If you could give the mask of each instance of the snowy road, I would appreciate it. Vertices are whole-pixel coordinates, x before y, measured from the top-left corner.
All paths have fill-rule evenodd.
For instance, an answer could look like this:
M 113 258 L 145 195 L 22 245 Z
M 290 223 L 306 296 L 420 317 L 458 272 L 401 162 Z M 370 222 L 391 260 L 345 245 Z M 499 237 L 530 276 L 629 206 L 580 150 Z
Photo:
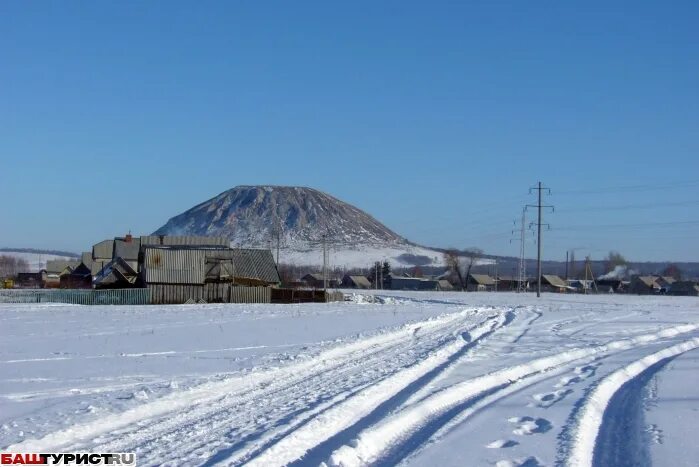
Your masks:
M 0 309 L 0 445 L 3 451 L 136 451 L 140 465 L 500 465 L 697 465 L 699 453 L 691 434 L 697 427 L 696 361 L 699 344 L 699 300 L 688 298 L 545 295 L 540 301 L 529 295 L 476 293 L 382 293 L 380 303 L 368 303 L 359 295 L 355 303 L 281 306 L 212 305 L 152 308 L 3 305 Z

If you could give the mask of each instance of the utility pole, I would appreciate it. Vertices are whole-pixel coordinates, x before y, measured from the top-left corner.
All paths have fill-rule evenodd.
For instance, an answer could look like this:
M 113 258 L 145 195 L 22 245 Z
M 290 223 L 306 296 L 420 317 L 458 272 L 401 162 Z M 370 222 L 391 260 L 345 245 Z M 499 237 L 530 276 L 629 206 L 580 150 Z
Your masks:
M 384 281 L 383 274 L 383 263 L 380 263 L 381 270 L 380 275 L 380 289 L 383 290 L 383 285 Z
M 569 251 L 566 251 L 566 257 L 565 274 L 565 278 L 567 284 L 568 279 L 568 275 L 569 257 Z
M 276 264 L 279 265 L 280 242 L 280 236 L 281 238 L 280 231 L 280 225 L 278 222 L 276 236 L 277 237 L 276 254 Z
M 498 281 L 499 283 L 498 276 L 498 266 L 497 259 L 495 259 L 495 292 L 499 291 L 498 290 Z
M 520 228 L 519 237 L 515 237 L 509 241 L 519 240 L 520 244 L 519 265 L 519 269 L 517 273 L 514 267 L 513 269 L 513 277 L 517 277 L 517 293 L 526 292 L 527 289 L 526 284 L 526 269 L 525 250 L 526 232 L 525 228 L 526 224 L 526 205 L 522 210 L 522 214 L 520 224 Z M 511 234 L 515 235 L 515 230 L 513 230 Z M 514 226 L 517 222 L 515 219 Z
M 328 257 L 327 252 L 326 235 L 324 234 L 322 235 L 323 255 L 323 279 L 324 291 L 327 292 L 327 263 Z
M 521 226 L 520 251 L 519 277 L 518 288 L 518 292 L 526 292 L 526 270 L 525 247 L 525 234 L 526 212 L 526 207 L 524 207 L 522 211 Z
M 549 195 L 551 194 L 550 189 L 543 186 L 541 182 L 538 182 L 537 186 L 529 189 L 531 194 L 534 189 L 538 192 L 538 201 L 536 205 L 528 205 L 526 206 L 536 207 L 538 211 L 537 232 L 537 297 L 540 297 L 541 291 L 541 264 L 542 242 L 542 226 L 545 225 L 550 226 L 542 222 L 542 208 L 551 208 L 553 213 L 554 207 L 550 205 L 542 205 L 542 193 L 545 189 Z

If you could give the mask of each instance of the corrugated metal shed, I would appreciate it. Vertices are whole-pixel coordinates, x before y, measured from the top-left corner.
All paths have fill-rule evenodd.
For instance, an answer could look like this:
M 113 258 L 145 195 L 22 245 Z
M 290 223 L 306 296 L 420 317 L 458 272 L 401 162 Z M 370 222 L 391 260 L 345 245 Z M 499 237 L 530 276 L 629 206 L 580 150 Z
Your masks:
M 194 249 L 177 249 L 150 247 L 144 248 L 144 259 L 143 268 L 144 278 L 147 283 L 180 284 L 204 284 L 205 280 L 205 254 L 206 250 Z
M 92 255 L 93 259 L 106 259 L 111 260 L 113 256 L 114 248 L 114 240 L 105 240 L 96 244 L 92 248 Z

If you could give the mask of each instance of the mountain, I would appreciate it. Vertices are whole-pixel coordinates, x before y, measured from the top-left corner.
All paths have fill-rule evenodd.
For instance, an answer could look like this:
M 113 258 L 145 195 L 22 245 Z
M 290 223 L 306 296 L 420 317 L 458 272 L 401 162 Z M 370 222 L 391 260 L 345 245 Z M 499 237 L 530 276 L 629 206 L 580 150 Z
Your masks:
M 277 186 L 237 186 L 172 218 L 153 234 L 160 235 L 195 235 L 222 236 L 230 239 L 233 246 L 252 247 L 276 247 L 278 231 L 282 248 L 281 262 L 291 262 L 295 264 L 322 264 L 322 243 L 324 235 L 331 252 L 331 263 L 336 266 L 363 267 L 372 261 L 387 260 L 401 266 L 440 264 L 442 256 L 440 252 L 414 245 L 365 212 L 332 196 L 312 188 Z

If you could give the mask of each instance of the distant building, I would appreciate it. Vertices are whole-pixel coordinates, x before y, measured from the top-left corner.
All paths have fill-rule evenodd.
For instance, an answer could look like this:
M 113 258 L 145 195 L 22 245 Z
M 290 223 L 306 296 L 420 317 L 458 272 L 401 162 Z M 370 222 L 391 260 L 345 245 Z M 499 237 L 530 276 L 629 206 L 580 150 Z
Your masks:
M 427 291 L 436 291 L 439 287 L 439 281 L 434 279 L 419 278 L 403 276 L 399 276 L 391 274 L 385 279 L 387 288 L 391 290 L 404 290 Z
M 467 291 L 489 291 L 494 290 L 495 286 L 495 280 L 490 276 L 486 274 L 469 274 L 467 281 Z
M 454 287 L 448 280 L 444 279 L 440 279 L 436 282 L 438 282 L 438 290 L 443 291 L 454 291 L 455 289 Z
M 69 274 L 80 265 L 80 261 L 74 260 L 48 260 L 46 267 L 46 275 L 44 281 L 44 287 L 51 288 L 56 288 L 60 287 L 61 276 Z
M 656 281 L 656 277 L 652 276 L 634 276 L 631 280 L 629 287 L 629 293 L 642 295 L 660 294 L 661 287 Z
M 556 275 L 542 275 L 541 278 L 542 291 L 564 293 L 569 290 L 568 285 L 563 279 Z
M 667 293 L 668 291 L 671 287 L 676 281 L 677 280 L 672 277 L 668 276 L 656 276 L 655 281 L 660 287 L 660 293 Z
M 325 287 L 325 282 L 323 278 L 323 274 L 319 273 L 310 273 L 302 277 L 301 280 L 306 286 L 310 288 L 321 289 Z M 328 277 L 327 282 L 327 288 L 337 288 L 340 286 L 340 282 L 337 279 Z
M 14 284 L 15 288 L 24 288 L 35 289 L 44 288 L 46 277 L 46 272 L 47 271 L 43 270 L 39 272 L 21 272 L 17 274 L 17 279 Z
M 676 281 L 670 285 L 666 294 L 676 296 L 692 296 L 696 297 L 699 296 L 699 285 L 697 282 L 689 281 Z
M 90 269 L 81 261 L 79 265 L 69 274 L 64 274 L 60 276 L 60 288 L 65 289 L 92 289 L 92 275 Z
M 497 285 L 497 291 L 515 291 L 519 289 L 519 285 L 520 281 L 519 277 L 509 276 L 498 276 Z M 523 280 L 524 284 L 524 290 L 528 289 L 529 282 L 526 278 Z
M 341 284 L 343 288 L 362 289 L 371 289 L 371 284 L 365 276 L 361 275 L 351 275 L 347 274 L 342 278 Z

